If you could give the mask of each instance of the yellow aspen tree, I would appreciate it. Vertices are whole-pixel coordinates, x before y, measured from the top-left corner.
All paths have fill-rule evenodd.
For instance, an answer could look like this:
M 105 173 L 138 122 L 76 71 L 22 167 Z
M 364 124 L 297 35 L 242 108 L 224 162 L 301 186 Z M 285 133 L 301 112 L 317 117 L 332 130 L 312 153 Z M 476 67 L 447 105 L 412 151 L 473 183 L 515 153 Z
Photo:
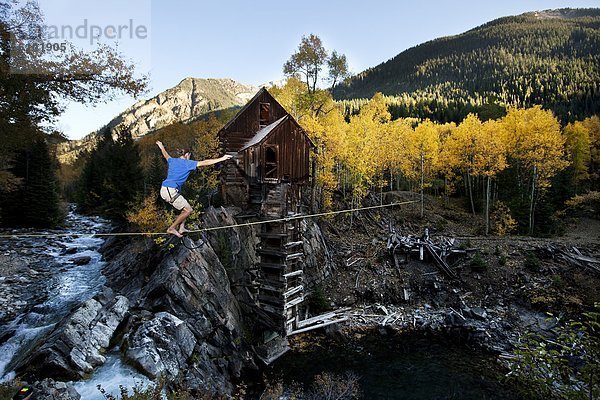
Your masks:
M 300 123 L 317 147 L 314 159 L 313 208 L 317 207 L 315 203 L 316 199 L 325 208 L 331 207 L 331 197 L 335 188 L 339 185 L 335 172 L 336 161 L 342 156 L 343 141 L 345 136 L 346 124 L 339 106 L 335 105 L 333 101 L 329 101 L 323 106 L 327 108 L 328 112 L 320 114 L 319 116 L 307 115 L 300 120 Z
M 363 107 L 358 115 L 352 117 L 348 126 L 346 139 L 347 143 L 344 158 L 352 177 L 353 189 L 353 194 L 352 203 L 358 203 L 367 193 L 368 189 L 372 184 L 378 170 L 381 166 L 381 157 L 379 153 L 379 142 L 381 138 L 385 133 L 387 125 L 391 118 L 387 105 L 384 98 L 380 93 L 376 93 L 370 101 Z
M 433 122 L 426 120 L 415 128 L 407 138 L 407 146 L 408 150 L 407 155 L 412 166 L 413 170 L 417 170 L 420 181 L 420 193 L 421 207 L 420 209 L 421 219 L 424 215 L 424 190 L 426 186 L 430 186 L 431 179 L 434 177 L 438 170 L 439 152 L 439 136 L 437 127 Z
M 481 120 L 474 114 L 469 114 L 450 134 L 445 141 L 443 153 L 443 159 L 445 164 L 444 169 L 448 169 L 459 170 L 465 178 L 465 186 L 469 197 L 472 213 L 475 214 L 475 210 L 473 197 L 472 178 L 475 173 L 474 159 L 477 149 L 477 138 L 480 134 L 482 127 Z
M 600 118 L 598 115 L 587 118 L 581 122 L 588 129 L 590 138 L 590 178 L 592 181 L 592 186 L 593 190 L 599 190 L 600 188 L 600 167 Z
M 588 171 L 591 160 L 590 143 L 591 145 L 589 130 L 583 123 L 579 121 L 568 125 L 564 128 L 563 133 L 565 140 L 565 146 L 568 158 L 570 162 L 573 173 L 573 182 L 576 196 L 578 193 L 580 182 L 587 180 L 589 177 Z
M 448 138 L 449 138 L 456 127 L 454 122 L 439 125 L 437 125 L 440 145 L 439 163 L 439 172 L 444 176 L 444 196 L 446 207 L 449 202 L 449 196 L 453 191 L 454 177 L 453 170 L 448 167 L 448 163 L 446 159 L 445 145 Z
M 536 201 L 543 193 L 544 189 L 550 186 L 550 179 L 559 171 L 565 168 L 568 164 L 564 152 L 564 139 L 560 132 L 560 124 L 551 111 L 543 110 L 539 105 L 526 109 L 510 108 L 501 123 L 506 132 L 510 155 L 518 164 L 521 182 L 527 176 L 529 183 L 529 213 L 528 230 L 532 235 L 535 224 L 534 218 Z M 526 189 L 524 184 L 521 189 Z
M 388 123 L 388 127 L 386 140 L 382 144 L 387 150 L 388 158 L 387 160 L 392 182 L 395 177 L 398 182 L 400 179 L 400 174 L 409 179 L 414 178 L 410 175 L 413 171 L 408 172 L 411 167 L 407 158 L 409 138 L 413 131 L 412 126 L 412 121 L 405 119 L 398 119 Z
M 316 146 L 316 150 L 313 159 L 312 207 L 315 211 L 319 202 L 324 208 L 329 208 L 331 204 L 331 198 L 333 191 L 339 184 L 335 172 L 337 161 L 341 157 L 342 145 L 345 138 L 346 123 L 342 113 L 341 106 L 336 104 L 329 93 L 322 90 L 318 90 L 310 96 L 306 84 L 294 76 L 290 76 L 282 87 L 271 88 L 270 92 L 280 103 L 301 125 Z M 311 99 L 318 95 L 321 112 L 315 113 L 311 106 Z
M 486 194 L 485 217 L 486 225 L 485 232 L 486 236 L 489 232 L 490 219 L 489 215 L 491 180 L 495 178 L 499 172 L 503 171 L 507 167 L 506 148 L 506 139 L 500 123 L 494 120 L 490 120 L 483 123 L 476 138 L 476 149 L 473 161 L 473 167 L 474 173 L 484 177 L 486 181 Z

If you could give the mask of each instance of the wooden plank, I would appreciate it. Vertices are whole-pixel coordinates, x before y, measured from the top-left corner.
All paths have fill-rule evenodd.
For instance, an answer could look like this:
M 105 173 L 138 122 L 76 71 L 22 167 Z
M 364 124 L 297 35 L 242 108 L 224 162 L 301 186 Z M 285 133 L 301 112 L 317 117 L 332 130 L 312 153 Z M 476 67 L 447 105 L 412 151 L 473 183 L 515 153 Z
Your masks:
M 283 293 L 283 297 L 286 298 L 287 298 L 293 295 L 302 291 L 303 291 L 304 287 L 305 286 L 300 285 L 300 286 L 295 287 Z
M 310 325 L 317 322 L 321 320 L 325 320 L 330 319 L 337 316 L 337 315 L 351 310 L 351 308 L 344 308 L 342 309 L 326 313 L 313 317 L 303 320 L 298 321 L 298 327 L 304 327 L 308 325 Z
M 287 279 L 292 277 L 299 276 L 303 275 L 303 270 L 299 270 L 284 274 L 283 277 Z
M 304 295 L 301 295 L 303 296 L 297 298 L 290 301 L 285 304 L 285 308 L 286 310 L 299 304 L 304 301 Z
M 339 319 L 333 320 L 319 324 L 304 328 L 295 330 L 296 331 L 288 332 L 287 335 L 289 336 L 300 333 L 305 332 L 323 327 L 333 324 L 338 323 L 340 323 L 348 320 L 348 317 L 344 317 Z
M 261 233 L 257 233 L 257 236 L 263 238 L 275 239 L 278 238 L 286 238 L 290 236 L 292 234 L 288 233 L 274 233 L 268 232 L 264 233 L 260 232 Z
M 294 241 L 296 242 L 291 242 L 285 243 L 283 247 L 286 249 L 288 249 L 294 247 L 301 246 L 305 243 L 302 241 Z
M 290 261 L 295 259 L 299 259 L 303 257 L 304 255 L 304 253 L 303 252 L 299 252 L 297 253 L 291 254 L 286 257 L 286 261 Z

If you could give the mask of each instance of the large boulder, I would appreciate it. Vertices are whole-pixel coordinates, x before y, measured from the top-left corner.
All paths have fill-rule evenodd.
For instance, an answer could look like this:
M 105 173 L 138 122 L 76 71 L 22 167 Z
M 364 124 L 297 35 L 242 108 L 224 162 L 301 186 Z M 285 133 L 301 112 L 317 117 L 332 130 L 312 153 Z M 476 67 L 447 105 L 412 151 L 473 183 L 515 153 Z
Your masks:
M 154 379 L 160 376 L 164 376 L 171 380 L 177 376 L 181 370 L 185 368 L 187 360 L 191 355 L 197 342 L 196 338 L 184 321 L 166 312 L 159 312 L 150 320 L 144 322 L 133 332 L 129 336 L 127 340 L 127 349 L 125 353 L 126 358 L 140 369 L 148 376 Z
M 95 367 L 103 364 L 106 360 L 102 354 L 106 351 L 117 328 L 125 317 L 129 308 L 129 300 L 123 296 L 116 295 L 106 287 L 100 294 L 82 304 L 64 319 L 44 340 L 43 344 L 25 360 L 20 362 L 17 367 L 18 371 L 32 374 L 37 377 L 46 377 L 63 380 L 77 380 L 92 372 Z

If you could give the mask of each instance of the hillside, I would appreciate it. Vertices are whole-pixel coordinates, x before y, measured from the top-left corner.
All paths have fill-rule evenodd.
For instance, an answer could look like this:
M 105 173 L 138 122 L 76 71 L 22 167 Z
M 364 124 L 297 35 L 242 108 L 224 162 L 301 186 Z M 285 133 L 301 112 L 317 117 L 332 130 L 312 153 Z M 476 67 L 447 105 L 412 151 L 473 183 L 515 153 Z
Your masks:
M 525 106 L 540 104 L 553 109 L 562 120 L 580 119 L 600 112 L 600 9 L 562 9 L 528 13 L 498 19 L 458 35 L 436 39 L 408 49 L 388 61 L 359 73 L 346 84 L 335 88 L 336 99 L 370 98 L 377 92 L 401 97 L 399 116 L 428 117 L 450 120 L 462 117 L 461 108 L 475 107 L 486 103 L 490 97 L 508 105 Z M 437 118 L 433 109 L 429 116 L 413 105 L 419 101 L 427 103 L 428 108 L 458 107 L 455 113 L 445 113 Z
M 82 139 L 63 143 L 57 146 L 57 157 L 61 163 L 73 163 L 81 151 L 92 149 L 97 144 L 100 132 L 109 129 L 113 135 L 128 130 L 135 140 L 152 131 L 171 124 L 190 120 L 209 112 L 244 105 L 254 94 L 258 89 L 253 86 L 241 84 L 231 79 L 210 79 L 186 78 L 174 87 L 168 89 L 149 99 L 139 101 L 124 111 L 97 132 L 93 132 Z

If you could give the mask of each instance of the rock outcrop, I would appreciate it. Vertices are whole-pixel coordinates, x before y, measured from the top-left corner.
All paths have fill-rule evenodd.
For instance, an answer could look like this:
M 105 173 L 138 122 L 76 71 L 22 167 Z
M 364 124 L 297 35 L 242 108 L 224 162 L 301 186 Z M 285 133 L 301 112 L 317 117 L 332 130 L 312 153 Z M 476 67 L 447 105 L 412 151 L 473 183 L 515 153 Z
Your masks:
M 144 322 L 131 333 L 127 342 L 126 359 L 135 365 L 151 378 L 162 376 L 172 379 L 178 376 L 180 370 L 185 369 L 187 360 L 191 355 L 197 342 L 196 338 L 189 328 L 186 322 L 166 312 L 159 312 L 151 319 Z
M 305 256 L 304 267 L 304 271 L 306 282 L 309 287 L 318 284 L 328 277 L 332 272 L 334 263 L 321 229 L 317 223 L 310 219 L 302 220 L 302 226 L 303 248 Z
M 130 321 L 124 329 L 123 348 L 128 361 L 150 377 L 165 376 L 170 382 L 175 381 L 188 388 L 215 393 L 231 393 L 233 389 L 231 382 L 240 376 L 243 368 L 255 368 L 251 349 L 243 335 L 245 324 L 239 301 L 231 287 L 230 280 L 235 277 L 236 265 L 248 265 L 247 255 L 253 252 L 247 238 L 234 231 L 229 231 L 202 244 L 201 240 L 185 239 L 188 247 L 178 245 L 169 251 L 166 245 L 162 251 L 153 244 L 144 247 L 137 243 L 129 243 L 112 254 L 104 270 L 108 285 L 128 297 L 133 304 Z M 233 219 L 225 209 L 208 209 L 204 218 L 218 224 L 223 219 Z M 215 251 L 212 242 L 217 246 L 220 256 Z
M 230 79 L 202 79 L 189 77 L 183 80 L 173 88 L 168 89 L 149 99 L 139 101 L 121 113 L 99 131 L 91 133 L 82 139 L 57 144 L 57 157 L 60 162 L 70 164 L 74 162 L 82 151 L 90 151 L 99 143 L 100 131 L 108 130 L 110 134 L 114 136 L 122 132 L 128 132 L 136 139 L 152 131 L 177 122 L 186 122 L 209 112 L 244 105 L 256 92 L 259 88 L 249 85 L 245 85 Z
M 102 354 L 109 346 L 114 333 L 119 325 L 124 319 L 129 308 L 129 302 L 126 297 L 114 294 L 111 289 L 105 288 L 103 292 L 84 303 L 68 316 L 44 339 L 44 343 L 25 360 L 19 363 L 16 370 L 38 377 L 47 377 L 64 380 L 77 380 L 92 372 L 94 368 L 103 364 L 106 359 Z

